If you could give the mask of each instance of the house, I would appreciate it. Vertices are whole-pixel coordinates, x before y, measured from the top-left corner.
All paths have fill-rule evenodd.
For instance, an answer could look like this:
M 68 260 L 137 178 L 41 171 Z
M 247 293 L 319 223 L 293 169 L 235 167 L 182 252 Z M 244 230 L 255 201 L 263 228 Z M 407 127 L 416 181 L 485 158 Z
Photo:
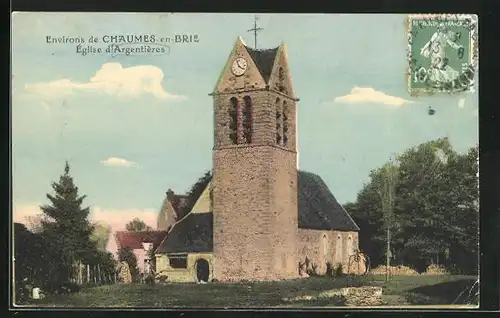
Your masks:
M 138 267 L 141 273 L 146 273 L 150 270 L 149 264 L 150 260 L 149 253 L 151 249 L 155 250 L 166 236 L 168 232 L 160 230 L 161 231 L 145 231 L 141 232 L 121 231 L 117 231 L 114 236 L 118 250 L 122 248 L 130 248 L 136 257 Z
M 164 274 L 172 281 L 225 281 L 293 279 L 299 277 L 299 265 L 309 260 L 319 271 L 325 273 L 328 262 L 335 266 L 342 265 L 344 272 L 357 273 L 365 272 L 362 264 L 352 262 L 358 243 L 359 228 L 335 198 L 319 175 L 299 170 L 298 157 L 297 106 L 299 100 L 294 94 L 285 43 L 273 49 L 259 50 L 249 47 L 239 38 L 236 42 L 211 96 L 214 104 L 214 139 L 212 173 L 199 197 L 179 209 L 175 195 L 168 193 L 158 219 L 159 229 L 169 232 L 155 250 L 157 272 Z

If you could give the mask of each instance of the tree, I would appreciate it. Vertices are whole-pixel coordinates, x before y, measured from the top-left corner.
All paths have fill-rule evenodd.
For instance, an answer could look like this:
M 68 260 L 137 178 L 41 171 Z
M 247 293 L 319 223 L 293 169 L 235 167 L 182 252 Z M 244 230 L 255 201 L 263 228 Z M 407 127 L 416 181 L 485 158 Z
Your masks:
M 133 282 L 137 282 L 139 279 L 139 271 L 138 266 L 137 259 L 131 248 L 125 247 L 127 248 L 120 248 L 118 251 L 118 261 L 121 262 L 125 261 L 128 264 Z
M 14 237 L 14 269 L 15 299 L 17 304 L 27 299 L 29 291 L 24 288 L 28 285 L 41 286 L 45 281 L 46 277 L 50 264 L 50 259 L 44 251 L 46 251 L 45 241 L 40 235 L 29 231 L 24 224 L 18 223 L 14 223 L 13 231 Z
M 129 231 L 134 232 L 151 231 L 152 229 L 150 226 L 146 225 L 143 221 L 138 218 L 135 218 L 127 224 L 126 225 L 126 230 Z
M 28 216 L 24 219 L 26 219 L 26 227 L 30 232 L 35 233 L 41 233 L 43 230 L 42 222 L 45 221 L 43 220 L 47 221 L 47 217 L 42 213 L 32 216 Z
M 106 249 L 109 238 L 110 232 L 111 234 L 111 229 L 110 225 L 104 222 L 96 222 L 92 225 L 94 229 L 91 235 L 91 239 L 96 243 L 97 248 L 101 251 L 105 251 Z
M 190 212 L 196 203 L 200 196 L 206 188 L 212 178 L 212 174 L 211 170 L 207 170 L 204 175 L 197 180 L 195 184 L 194 183 L 188 192 L 187 191 L 186 198 L 186 203 L 181 207 L 179 212 L 178 210 L 178 215 L 182 217 L 183 216 Z
M 393 211 L 391 221 L 391 252 L 393 251 L 393 260 L 400 264 L 409 265 L 420 271 L 424 270 L 429 263 L 437 263 L 450 267 L 457 266 L 464 272 L 473 272 L 477 265 L 478 200 L 477 167 L 477 148 L 473 148 L 466 154 L 459 154 L 454 151 L 447 139 L 443 138 L 425 143 L 407 150 L 397 157 L 398 165 L 398 175 L 394 187 Z M 373 265 L 376 266 L 384 261 L 386 237 L 382 196 L 379 195 L 384 184 L 384 170 L 382 166 L 370 173 L 371 181 L 363 186 L 355 203 L 346 204 L 346 209 L 361 228 L 360 239 L 360 248 L 369 255 Z
M 96 246 L 90 237 L 94 227 L 88 222 L 89 208 L 82 208 L 81 205 L 86 196 L 80 196 L 71 176 L 68 162 L 66 162 L 64 173 L 60 178 L 58 183 L 53 182 L 52 185 L 55 195 L 47 194 L 47 197 L 52 204 L 41 206 L 42 211 L 45 217 L 41 220 L 42 230 L 41 234 L 46 242 L 48 247 L 45 253 L 51 256 L 51 272 L 47 275 L 52 282 L 63 282 L 68 280 L 72 275 L 72 269 L 76 262 L 85 262 L 92 258 L 96 251 Z

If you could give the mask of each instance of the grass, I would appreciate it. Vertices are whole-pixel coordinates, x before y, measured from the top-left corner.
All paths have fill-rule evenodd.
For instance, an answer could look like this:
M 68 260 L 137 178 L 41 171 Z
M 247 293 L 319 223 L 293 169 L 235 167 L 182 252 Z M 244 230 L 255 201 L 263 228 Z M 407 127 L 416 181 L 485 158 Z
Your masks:
M 31 301 L 27 306 L 46 307 L 141 307 L 170 308 L 174 307 L 211 308 L 300 307 L 322 307 L 335 305 L 331 299 L 314 299 L 289 304 L 282 299 L 303 295 L 316 296 L 322 291 L 352 286 L 360 286 L 373 285 L 383 287 L 383 294 L 390 300 L 389 305 L 406 305 L 419 304 L 423 305 L 450 304 L 467 285 L 471 285 L 477 277 L 465 276 L 404 276 L 392 277 L 389 283 L 385 283 L 385 276 L 366 276 L 364 277 L 344 277 L 333 279 L 326 277 L 313 277 L 306 279 L 272 282 L 256 282 L 225 284 L 220 283 L 198 284 L 193 283 L 156 285 L 134 284 L 119 284 L 84 288 L 80 292 L 69 295 L 48 296 L 41 300 Z

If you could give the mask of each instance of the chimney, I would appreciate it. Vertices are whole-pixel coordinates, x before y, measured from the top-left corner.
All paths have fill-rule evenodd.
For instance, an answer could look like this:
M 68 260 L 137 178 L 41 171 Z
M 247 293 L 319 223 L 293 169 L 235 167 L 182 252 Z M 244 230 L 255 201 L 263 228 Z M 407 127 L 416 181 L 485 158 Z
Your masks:
M 170 189 L 168 189 L 168 191 L 166 193 L 168 201 L 172 202 L 172 200 L 173 200 L 175 196 L 174 192 Z

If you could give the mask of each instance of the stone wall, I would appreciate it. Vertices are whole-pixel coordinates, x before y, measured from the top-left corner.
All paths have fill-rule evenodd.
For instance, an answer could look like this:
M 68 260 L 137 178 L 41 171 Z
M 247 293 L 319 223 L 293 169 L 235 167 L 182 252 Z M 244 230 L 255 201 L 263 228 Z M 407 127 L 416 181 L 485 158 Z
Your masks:
M 299 260 L 303 263 L 307 257 L 311 263 L 316 264 L 319 272 L 318 274 L 324 274 L 326 271 L 326 263 L 329 262 L 336 268 L 340 263 L 344 273 L 355 273 L 353 274 L 363 273 L 365 269 L 364 264 L 361 264 L 358 269 L 358 264 L 351 263 L 351 268 L 348 269 L 350 255 L 352 255 L 352 251 L 358 249 L 358 232 L 329 231 L 305 229 L 299 229 Z M 349 248 L 349 237 L 352 241 L 352 249 Z M 326 235 L 326 241 L 324 238 Z
M 298 271 L 297 262 L 298 256 L 297 252 L 298 248 L 298 205 L 297 184 L 296 153 L 277 149 L 271 153 L 270 163 L 271 167 L 269 175 L 271 181 L 270 210 L 266 216 L 271 223 L 271 234 L 272 246 L 274 249 L 274 270 L 276 277 L 281 279 L 298 277 Z
M 169 264 L 169 257 L 165 254 L 156 254 L 156 271 L 157 275 L 162 276 L 167 276 L 167 281 L 172 282 L 197 282 L 196 261 L 200 258 L 207 260 L 209 264 L 209 281 L 213 280 L 213 257 L 212 253 L 192 253 L 187 255 L 187 269 L 172 268 Z
M 296 258 L 297 205 L 295 201 L 297 197 L 296 190 L 297 178 L 296 180 L 295 153 L 267 146 L 243 147 L 220 149 L 214 152 L 213 197 L 214 223 L 213 242 L 215 258 L 215 277 L 220 281 L 241 279 L 254 280 L 266 280 L 297 275 Z M 280 264 L 275 263 L 277 257 Z

